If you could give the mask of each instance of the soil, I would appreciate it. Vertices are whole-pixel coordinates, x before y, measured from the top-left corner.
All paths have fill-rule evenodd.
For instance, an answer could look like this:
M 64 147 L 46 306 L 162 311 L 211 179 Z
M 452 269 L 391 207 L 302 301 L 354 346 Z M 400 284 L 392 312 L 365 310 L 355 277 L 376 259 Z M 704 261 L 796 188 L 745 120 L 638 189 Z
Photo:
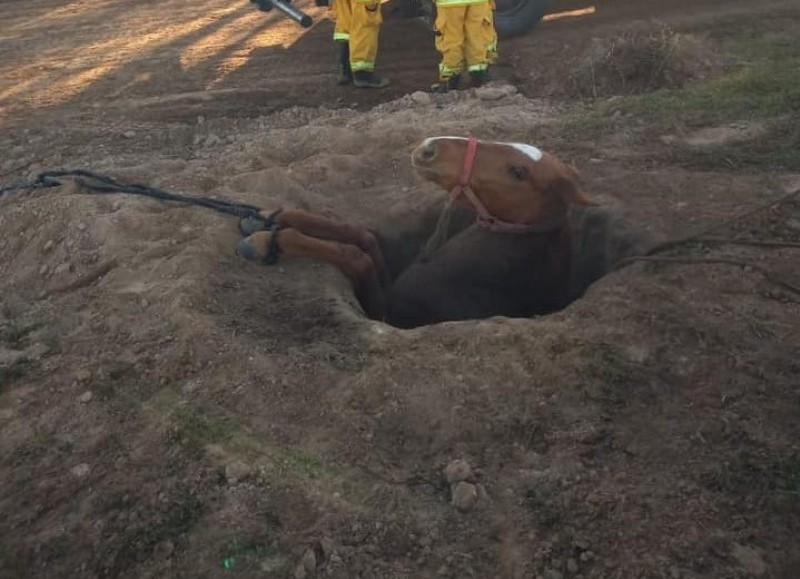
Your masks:
M 798 296 L 749 269 L 724 265 L 636 264 L 604 277 L 561 313 L 541 318 L 450 323 L 403 331 L 363 318 L 346 279 L 328 266 L 305 260 L 283 260 L 272 268 L 243 262 L 232 253 L 239 235 L 234 218 L 134 197 L 92 195 L 67 184 L 54 190 L 15 193 L 0 199 L 0 578 L 47 577 L 619 578 L 794 578 L 800 575 L 800 345 Z M 407 157 L 412 146 L 429 135 L 474 133 L 486 139 L 535 143 L 573 161 L 597 201 L 657 239 L 679 237 L 741 214 L 800 187 L 800 175 L 688 170 L 655 161 L 651 151 L 621 141 L 613 151 L 558 135 L 558 86 L 562 63 L 632 21 L 657 17 L 688 33 L 742 21 L 751 27 L 797 26 L 796 3 L 735 0 L 598 2 L 595 16 L 552 20 L 527 37 L 505 43 L 495 83 L 483 90 L 433 97 L 417 92 L 435 79 L 436 57 L 428 30 L 387 7 L 379 69 L 394 80 L 389 91 L 361 92 L 333 86 L 331 29 L 324 10 L 300 2 L 320 23 L 305 33 L 275 14 L 256 14 L 249 3 L 13 0 L 0 3 L 0 174 L 4 183 L 32 178 L 40 169 L 83 167 L 174 191 L 227 198 L 267 207 L 290 203 L 391 231 L 441 203 L 442 194 L 414 177 Z M 800 243 L 800 203 L 786 202 L 738 222 L 720 234 Z M 708 255 L 751 263 L 798 286 L 796 248 L 706 247 Z

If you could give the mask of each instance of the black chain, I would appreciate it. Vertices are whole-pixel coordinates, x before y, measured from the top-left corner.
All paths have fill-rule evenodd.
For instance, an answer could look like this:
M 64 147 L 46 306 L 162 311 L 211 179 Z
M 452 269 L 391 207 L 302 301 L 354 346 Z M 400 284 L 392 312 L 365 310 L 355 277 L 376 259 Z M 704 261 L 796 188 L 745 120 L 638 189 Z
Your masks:
M 164 201 L 170 201 L 209 208 L 218 212 L 244 218 L 252 218 L 264 220 L 259 214 L 260 209 L 256 206 L 205 197 L 196 197 L 179 194 L 140 184 L 125 184 L 109 176 L 85 170 L 48 171 L 40 173 L 34 181 L 0 188 L 0 198 L 13 191 L 42 189 L 55 187 L 63 185 L 61 179 L 66 177 L 73 178 L 76 183 L 91 193 L 111 194 L 120 193 L 138 195 L 158 199 Z

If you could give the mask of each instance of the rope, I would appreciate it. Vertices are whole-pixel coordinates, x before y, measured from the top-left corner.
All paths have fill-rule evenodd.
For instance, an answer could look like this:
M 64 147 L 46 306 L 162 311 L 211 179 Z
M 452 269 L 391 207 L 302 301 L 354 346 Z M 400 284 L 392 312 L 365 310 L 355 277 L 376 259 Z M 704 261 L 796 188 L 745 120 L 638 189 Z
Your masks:
M 264 218 L 260 216 L 258 207 L 251 205 L 204 197 L 197 197 L 180 194 L 140 184 L 125 184 L 109 176 L 85 170 L 48 171 L 40 173 L 34 181 L 0 188 L 0 198 L 13 191 L 42 189 L 55 187 L 63 185 L 61 178 L 71 178 L 80 186 L 91 193 L 108 194 L 122 193 L 142 196 L 167 201 L 205 207 L 224 214 L 233 215 L 242 218 L 255 218 L 264 222 Z

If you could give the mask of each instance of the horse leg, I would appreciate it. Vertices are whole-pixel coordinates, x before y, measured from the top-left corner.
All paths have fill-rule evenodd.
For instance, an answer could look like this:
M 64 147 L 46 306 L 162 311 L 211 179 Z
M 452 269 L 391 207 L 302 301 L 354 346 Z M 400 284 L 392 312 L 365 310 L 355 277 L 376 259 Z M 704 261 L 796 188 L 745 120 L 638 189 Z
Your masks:
M 357 297 L 362 304 L 368 317 L 376 319 L 383 319 L 385 315 L 385 298 L 372 257 L 365 251 L 356 245 L 312 237 L 297 229 L 287 228 L 277 232 L 261 231 L 252 234 L 241 241 L 239 245 L 239 254 L 244 258 L 255 261 L 264 261 L 269 254 L 270 246 L 276 243 L 279 253 L 289 256 L 313 258 L 329 263 L 339 269 L 353 283 Z M 279 236 L 273 241 L 273 235 Z
M 309 236 L 342 243 L 355 245 L 370 256 L 377 271 L 378 278 L 384 286 L 388 285 L 388 271 L 376 237 L 366 228 L 362 226 L 328 218 L 299 209 L 291 208 L 280 211 L 272 218 L 283 229 L 295 229 Z M 266 217 L 274 213 L 262 210 L 261 215 Z

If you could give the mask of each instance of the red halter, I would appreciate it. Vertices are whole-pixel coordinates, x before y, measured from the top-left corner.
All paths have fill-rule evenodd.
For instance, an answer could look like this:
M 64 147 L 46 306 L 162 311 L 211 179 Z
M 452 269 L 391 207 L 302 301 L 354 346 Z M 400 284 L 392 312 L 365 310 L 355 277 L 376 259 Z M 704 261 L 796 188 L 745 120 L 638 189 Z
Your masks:
M 481 227 L 493 232 L 504 233 L 528 233 L 549 231 L 557 228 L 560 224 L 549 222 L 537 224 L 521 224 L 503 221 L 493 216 L 482 203 L 469 185 L 477 153 L 478 139 L 471 136 L 468 140 L 467 150 L 458 184 L 450 191 L 450 201 L 455 202 L 462 194 L 466 197 L 478 214 L 477 224 Z

